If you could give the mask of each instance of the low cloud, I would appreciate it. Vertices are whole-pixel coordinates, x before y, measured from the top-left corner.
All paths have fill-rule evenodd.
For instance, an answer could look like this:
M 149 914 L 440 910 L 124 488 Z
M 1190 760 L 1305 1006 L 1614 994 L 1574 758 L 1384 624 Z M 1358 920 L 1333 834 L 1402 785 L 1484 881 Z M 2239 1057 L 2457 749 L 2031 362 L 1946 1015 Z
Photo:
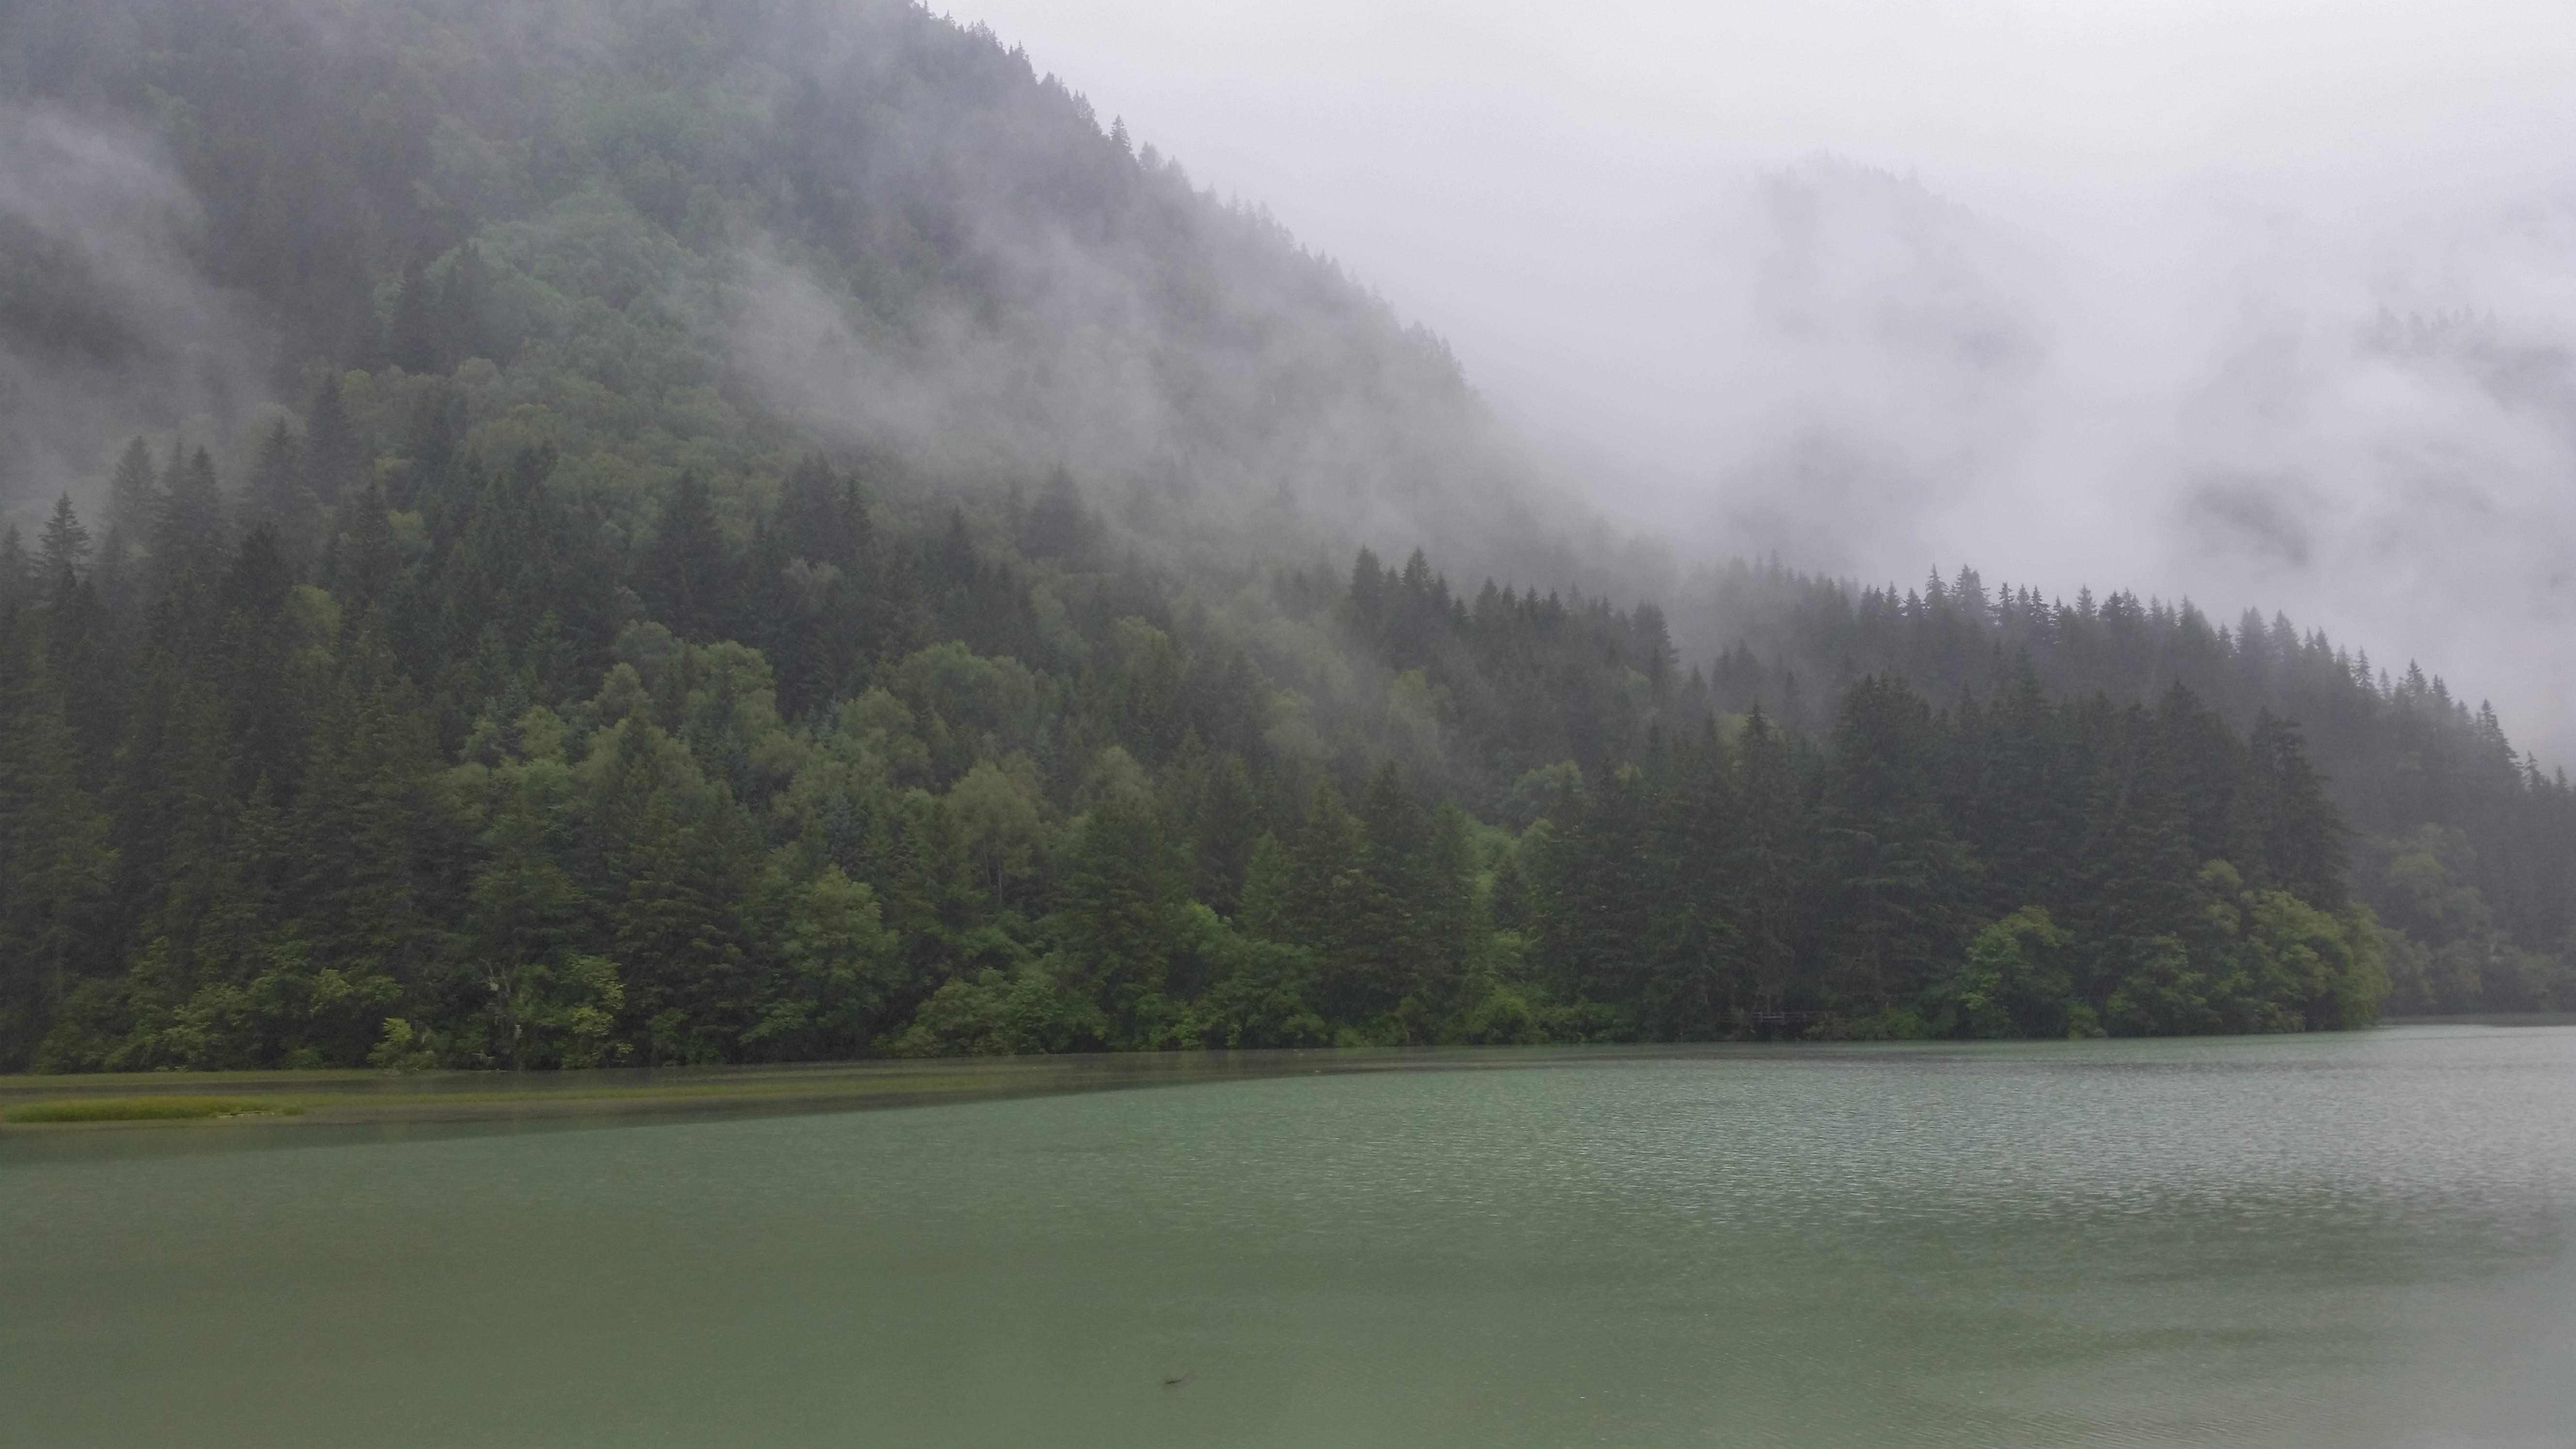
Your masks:
M 2081 585 L 2191 598 L 2218 615 L 2280 608 L 2398 668 L 2412 655 L 2472 699 L 2491 694 L 2518 742 L 2576 760 L 2576 609 L 2563 560 L 2576 554 L 2576 95 L 2564 83 L 2576 12 L 2508 0 L 2413 8 L 2129 0 L 2073 7 L 1834 0 L 1791 6 L 1624 0 L 1579 14 L 1525 0 L 1314 0 L 1208 8 L 1169 0 L 983 0 L 973 12 L 1222 187 L 1266 199 L 1286 222 L 1455 343 L 1470 378 L 1582 499 L 1688 560 L 1778 550 L 1790 563 L 1903 582 L 1958 563 L 2068 597 Z
M 269 360 L 263 334 L 233 298 L 202 280 L 184 248 L 199 215 L 194 198 L 154 143 L 122 126 L 97 123 L 55 109 L 0 105 L 0 306 L 9 309 L 11 346 L 0 347 L 0 498 L 19 506 L 46 498 L 92 470 L 115 429 L 141 422 L 166 425 L 197 416 L 234 417 L 261 400 Z

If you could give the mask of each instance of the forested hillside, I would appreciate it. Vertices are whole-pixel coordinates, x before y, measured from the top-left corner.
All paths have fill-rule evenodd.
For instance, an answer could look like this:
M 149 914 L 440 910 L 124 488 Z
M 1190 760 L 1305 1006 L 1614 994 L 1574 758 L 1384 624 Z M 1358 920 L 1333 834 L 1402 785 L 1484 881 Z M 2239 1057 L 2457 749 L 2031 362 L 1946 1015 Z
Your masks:
M 1162 534 L 1239 541 L 1282 515 L 1340 545 L 1379 535 L 1473 537 L 1481 567 L 1514 568 L 1535 540 L 1449 352 L 1256 212 L 1221 203 L 1021 54 L 900 0 L 399 0 L 113 0 L 0 13 L 0 87 L 17 144 L 0 150 L 24 197 L 0 225 L 0 358 L 31 384 L 0 408 L 13 430 L 0 475 L 25 474 L 108 436 L 59 437 L 103 397 L 164 422 L 293 395 L 310 359 L 400 373 L 406 458 L 434 473 L 458 437 L 534 408 L 596 486 L 651 492 L 671 481 L 651 434 L 677 434 L 720 496 L 742 487 L 752 435 L 786 428 L 835 447 L 894 451 L 948 480 L 1033 481 L 1064 465 Z
M 191 199 L 176 212 L 18 205 L 0 227 L 0 336 L 22 392 L 0 457 L 22 522 L 0 554 L 0 1067 L 567 1066 L 1068 1049 L 1825 1035 L 2049 1035 L 2339 1028 L 2406 1011 L 2567 1005 L 2576 818 L 2567 788 L 2415 671 L 2396 681 L 2279 621 L 2228 628 L 2124 594 L 2065 606 L 1961 576 L 1903 595 L 1743 565 L 1677 587 L 1672 611 L 1573 591 L 1610 564 L 1520 501 L 1446 352 L 1265 222 L 1215 201 L 994 40 L 897 4 L 133 2 L 0 18 L 20 166 L 107 154 Z M 1478 571 L 1456 590 L 1415 543 Z
M 54 1069 L 376 1062 L 522 1065 L 781 1059 L 877 1052 L 1693 1037 L 1793 1028 L 1876 1035 L 2300 1029 L 2372 1020 L 2382 977 L 2379 933 L 2347 902 L 2341 839 L 2294 729 L 2266 716 L 2249 740 L 2181 690 L 2149 709 L 2046 700 L 2026 675 L 1987 704 L 1941 715 L 1893 676 L 1855 682 L 1821 740 L 1710 710 L 1706 681 L 1679 669 L 1655 613 L 1497 591 L 1461 606 L 1418 555 L 1392 574 L 1364 553 L 1349 576 L 1279 571 L 1214 607 L 1107 544 L 1068 480 L 1015 508 L 948 507 L 906 523 L 874 501 L 892 485 L 804 461 L 739 545 L 686 474 L 638 548 L 560 494 L 561 459 L 533 449 L 496 468 L 453 462 L 412 511 L 390 509 L 380 469 L 340 495 L 309 545 L 286 522 L 319 509 L 295 431 L 276 428 L 238 501 L 203 449 L 130 450 L 118 492 L 153 521 L 148 553 L 94 544 L 66 506 L 6 604 L 11 1052 Z

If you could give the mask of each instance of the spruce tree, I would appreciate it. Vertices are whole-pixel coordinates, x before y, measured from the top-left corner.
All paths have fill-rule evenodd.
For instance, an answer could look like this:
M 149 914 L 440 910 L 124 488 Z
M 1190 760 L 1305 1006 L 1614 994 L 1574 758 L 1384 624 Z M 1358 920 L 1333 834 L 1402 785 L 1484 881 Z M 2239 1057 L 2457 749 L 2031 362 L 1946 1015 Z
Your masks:
M 782 488 L 776 519 L 791 555 L 853 574 L 861 568 L 872 536 L 865 503 L 856 478 L 838 475 L 821 455 L 807 455 L 788 476 Z
M 709 494 L 695 474 L 683 474 L 665 505 L 640 569 L 640 591 L 657 619 L 685 640 L 705 640 L 728 637 L 733 626 L 736 600 L 733 562 L 717 524 Z
M 2298 721 L 2274 715 L 2268 709 L 2260 711 L 2249 739 L 2251 803 L 2269 879 L 2313 906 L 2329 912 L 2340 909 L 2347 899 L 2345 825 L 2325 793 L 2326 780 L 2310 764 Z
M 174 451 L 172 476 L 160 498 L 153 539 L 154 570 L 165 582 L 184 570 L 192 570 L 202 579 L 210 580 L 220 571 L 225 534 L 223 497 L 211 454 L 201 445 L 182 461 Z
M 1337 792 L 1327 783 L 1316 787 L 1304 822 L 1292 841 L 1283 843 L 1266 863 L 1259 847 L 1247 875 L 1246 923 L 1257 935 L 1310 950 L 1318 964 L 1321 990 L 1336 999 L 1351 992 L 1356 926 L 1364 900 L 1362 875 L 1366 862 L 1366 844 L 1358 821 L 1345 809 Z M 1321 997 L 1313 1004 L 1326 1009 L 1327 1001 Z
M 111 864 L 104 820 L 93 797 L 82 788 L 71 720 L 41 661 L 17 653 L 0 668 L 0 809 L 0 1071 L 27 1071 L 37 1065 L 39 1047 L 61 1018 L 65 997 L 82 976 L 116 964 L 102 951 Z
M 1666 748 L 1659 735 L 1650 743 L 1646 776 L 1650 828 L 1645 849 L 1656 914 L 1649 969 L 1641 997 L 1640 1026 L 1647 1035 L 1666 1039 L 1707 1039 L 1721 1034 L 1742 1004 L 1748 982 L 1744 952 L 1745 914 L 1730 867 L 1744 830 L 1729 754 L 1712 718 L 1697 735 Z
M 1931 773 L 1935 726 L 1928 707 L 1908 685 L 1887 676 L 1867 676 L 1847 690 L 1831 741 L 1819 814 L 1821 891 L 1830 905 L 1824 984 L 1829 1003 L 1853 1014 L 1888 1012 L 1923 989 L 1957 948 L 1975 908 L 1975 864 L 1941 817 Z
M 71 506 L 68 494 L 60 495 L 41 535 L 35 563 L 37 575 L 44 593 L 53 594 L 67 576 L 76 579 L 85 572 L 92 552 L 92 540 Z
M 283 418 L 278 418 L 264 436 L 242 509 L 245 530 L 266 521 L 277 529 L 291 556 L 301 558 L 310 555 L 318 532 L 318 504 L 306 483 L 306 463 L 303 443 Z
M 1185 880 L 1151 800 L 1113 791 L 1094 804 L 1077 829 L 1058 898 L 1056 933 L 1077 985 L 1125 1036 L 1124 1044 L 1142 1044 L 1137 1035 L 1148 1023 L 1140 1016 L 1164 991 L 1179 935 Z
M 1329 1004 L 1345 1019 L 1373 1024 L 1399 1013 L 1414 1021 L 1446 1008 L 1464 972 L 1472 900 L 1455 818 L 1433 810 L 1404 782 L 1391 761 L 1379 769 L 1359 812 L 1363 854 L 1346 944 L 1323 981 Z M 1398 1039 L 1415 1038 L 1417 1030 L 1395 1021 L 1388 1028 Z
M 1227 918 L 1239 915 L 1253 849 L 1262 835 L 1261 802 L 1240 756 L 1229 749 L 1215 755 L 1196 799 L 1189 830 L 1195 869 L 1194 897 Z
M 131 439 L 119 458 L 112 475 L 104 519 L 108 531 L 134 544 L 151 538 L 159 512 L 160 483 L 148 444 L 139 434 Z
M 1050 475 L 1040 493 L 1019 521 L 1018 544 L 1027 557 L 1062 560 L 1069 568 L 1089 566 L 1092 542 L 1096 527 L 1068 470 L 1059 465 Z
M 323 506 L 335 505 L 345 490 L 358 481 L 362 470 L 361 445 L 346 409 L 339 372 L 326 370 L 318 382 L 308 406 L 305 436 L 306 483 Z

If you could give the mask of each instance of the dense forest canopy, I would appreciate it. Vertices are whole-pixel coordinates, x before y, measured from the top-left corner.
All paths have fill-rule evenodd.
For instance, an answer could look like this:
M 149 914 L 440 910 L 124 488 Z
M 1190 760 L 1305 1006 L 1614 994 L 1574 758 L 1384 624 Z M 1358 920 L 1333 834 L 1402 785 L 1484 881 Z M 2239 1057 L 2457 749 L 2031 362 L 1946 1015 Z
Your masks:
M 13 200 L 0 215 L 0 344 L 20 390 L 0 457 L 23 522 L 0 552 L 0 1068 L 656 1064 L 905 1053 L 1775 1036 L 2040 1036 L 2341 1028 L 2404 1012 L 2546 1007 L 2575 1001 L 2576 801 L 2444 686 L 2252 615 L 2230 626 L 2125 593 L 2064 603 L 1960 574 L 1900 593 L 1743 564 L 1675 583 L 1664 608 L 1599 587 L 1619 561 L 1518 490 L 1444 350 L 1260 218 L 1219 203 L 994 39 L 900 4 L 131 2 L 0 17 Z M 1456 590 L 1416 541 L 1477 571 Z

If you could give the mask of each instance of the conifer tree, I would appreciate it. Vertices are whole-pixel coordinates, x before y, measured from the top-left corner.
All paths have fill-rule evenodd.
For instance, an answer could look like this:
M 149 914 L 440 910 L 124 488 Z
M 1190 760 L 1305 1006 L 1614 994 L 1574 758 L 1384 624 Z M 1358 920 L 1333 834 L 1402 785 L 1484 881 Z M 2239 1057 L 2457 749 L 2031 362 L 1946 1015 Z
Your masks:
M 683 639 L 702 640 L 726 637 L 732 626 L 735 605 L 732 561 L 717 524 L 708 492 L 695 474 L 683 474 L 665 507 L 641 567 L 641 591 L 657 618 Z
M 306 464 L 303 443 L 282 417 L 275 421 L 263 438 L 242 509 L 245 530 L 266 521 L 276 528 L 292 557 L 303 558 L 315 545 L 319 522 L 319 506 L 306 482 Z
M 1857 681 L 1845 695 L 1832 740 L 1819 815 L 1822 878 L 1818 886 L 1832 906 L 1824 983 L 1829 999 L 1854 1013 L 1887 1012 L 1928 985 L 1940 965 L 1956 949 L 1974 906 L 1974 859 L 1959 845 L 1940 814 L 1930 775 L 1934 725 L 1927 705 L 1901 680 L 1874 675 Z
M 2325 794 L 2325 781 L 2310 764 L 2298 722 L 2261 710 L 2249 739 L 2251 805 L 2269 879 L 2315 907 L 2329 911 L 2340 909 L 2346 900 L 2344 824 Z
M 337 503 L 344 490 L 356 483 L 362 470 L 361 445 L 346 410 L 339 372 L 326 370 L 316 386 L 307 409 L 304 457 L 307 486 L 325 508 Z
M 2159 718 L 2136 704 L 2117 711 L 2099 697 L 2072 708 L 2088 736 L 2094 756 L 2078 845 L 2055 905 L 2077 937 L 2083 987 L 2095 1000 L 2108 996 L 2137 963 L 2167 949 L 2162 943 L 2187 939 L 2197 929 L 2204 904 L 2199 888 L 2200 866 L 2192 851 L 2188 816 L 2170 741 Z
M 1704 1039 L 1723 1034 L 1745 995 L 1744 911 L 1730 867 L 1742 836 L 1741 813 L 1727 751 L 1711 718 L 1697 735 L 1667 748 L 1659 733 L 1650 739 L 1647 765 L 1649 833 L 1646 849 L 1656 912 L 1651 961 L 1640 1002 L 1640 1029 L 1658 1038 Z
M 1355 884 L 1346 945 L 1330 959 L 1323 984 L 1328 1004 L 1346 1020 L 1389 1023 L 1387 1031 L 1398 1040 L 1428 1040 L 1427 1022 L 1451 1010 L 1466 968 L 1473 909 L 1464 842 L 1455 814 L 1429 809 L 1389 762 L 1382 765 L 1363 801 L 1359 822 L 1363 843 L 1363 867 Z
M 0 672 L 0 807 L 0 953 L 0 1071 L 27 1071 L 37 1064 L 39 1046 L 61 1018 L 66 995 L 82 976 L 113 964 L 99 953 L 111 866 L 103 815 L 81 785 L 71 723 L 41 661 L 16 653 L 18 641 L 0 637 L 0 646 L 14 650 Z
M 131 439 L 119 458 L 112 475 L 104 519 L 106 530 L 134 544 L 150 539 L 159 514 L 160 482 L 146 440 L 139 434 Z
M 53 594 L 67 575 L 75 579 L 85 572 L 92 552 L 92 539 L 72 508 L 68 495 L 60 495 L 41 535 L 35 565 L 42 591 Z
M 1195 867 L 1194 897 L 1224 917 L 1239 915 L 1253 851 L 1262 834 L 1260 799 L 1241 757 L 1229 749 L 1214 756 L 1198 793 L 1189 827 Z
M 1742 812 L 1738 844 L 1728 863 L 1737 896 L 1738 943 L 1745 956 L 1748 1008 L 1778 1012 L 1788 1006 L 1795 988 L 1802 890 L 1808 871 L 1808 825 L 1800 760 L 1793 746 L 1757 707 L 1749 714 L 1737 740 L 1737 788 Z
M 152 544 L 155 571 L 165 582 L 183 570 L 194 570 L 200 578 L 210 580 L 220 571 L 225 532 L 223 499 L 212 456 L 202 445 L 182 460 L 174 450 L 172 472 L 160 497 Z
M 1352 977 L 1351 946 L 1362 898 L 1365 842 L 1358 822 L 1345 808 L 1329 783 L 1317 786 L 1304 822 L 1292 840 L 1268 851 L 1257 846 L 1246 880 L 1246 923 L 1255 935 L 1308 949 L 1315 958 L 1326 991 L 1344 991 Z
M 1030 558 L 1063 560 L 1069 567 L 1082 567 L 1088 563 L 1095 526 L 1069 471 L 1060 465 L 1050 473 L 1046 483 L 1019 522 L 1018 534 L 1020 550 Z
M 791 554 L 853 574 L 862 567 L 872 537 L 865 502 L 856 478 L 837 475 L 823 456 L 810 454 L 800 461 L 783 485 L 776 519 Z
M 1148 1024 L 1142 1015 L 1164 991 L 1180 931 L 1179 907 L 1184 899 L 1185 880 L 1151 800 L 1114 790 L 1095 803 L 1077 828 L 1058 901 L 1057 935 L 1079 988 L 1101 1007 L 1130 1044 Z
M 381 481 L 372 478 L 345 496 L 337 512 L 328 580 L 335 596 L 361 608 L 381 601 L 394 581 L 393 574 L 398 567 L 387 501 Z

